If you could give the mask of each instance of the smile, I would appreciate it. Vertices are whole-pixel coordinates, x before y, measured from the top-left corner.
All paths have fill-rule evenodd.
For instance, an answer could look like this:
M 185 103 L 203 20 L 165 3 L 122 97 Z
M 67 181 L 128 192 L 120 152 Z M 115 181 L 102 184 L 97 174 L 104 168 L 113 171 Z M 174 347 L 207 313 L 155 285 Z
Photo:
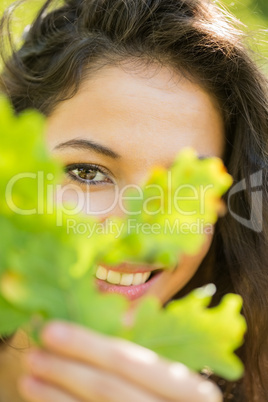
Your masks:
M 125 286 L 138 285 L 145 283 L 150 276 L 152 272 L 136 273 L 127 273 L 110 270 L 109 270 L 102 266 L 98 266 L 96 274 L 96 277 L 101 280 L 106 280 L 108 283 L 113 284 Z
M 129 299 L 133 300 L 144 295 L 160 274 L 161 274 L 162 270 L 158 268 L 150 266 L 139 266 L 132 264 L 123 263 L 115 267 L 111 267 L 100 265 L 97 268 L 95 276 L 98 288 L 102 292 L 116 293 L 124 295 Z

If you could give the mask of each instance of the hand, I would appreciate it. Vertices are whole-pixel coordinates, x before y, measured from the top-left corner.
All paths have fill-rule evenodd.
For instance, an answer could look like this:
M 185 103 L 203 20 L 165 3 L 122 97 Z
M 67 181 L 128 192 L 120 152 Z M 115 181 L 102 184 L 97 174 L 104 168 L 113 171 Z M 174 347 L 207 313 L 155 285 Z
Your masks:
M 19 381 L 19 389 L 25 400 L 32 402 L 77 402 L 81 401 L 140 402 L 180 401 L 185 402 L 222 402 L 221 392 L 213 383 L 190 371 L 182 364 L 172 363 L 160 358 L 152 351 L 127 341 L 98 334 L 92 331 L 73 324 L 57 322 L 51 322 L 43 330 L 41 336 L 44 347 L 43 349 L 33 349 L 27 354 L 25 362 L 27 375 Z

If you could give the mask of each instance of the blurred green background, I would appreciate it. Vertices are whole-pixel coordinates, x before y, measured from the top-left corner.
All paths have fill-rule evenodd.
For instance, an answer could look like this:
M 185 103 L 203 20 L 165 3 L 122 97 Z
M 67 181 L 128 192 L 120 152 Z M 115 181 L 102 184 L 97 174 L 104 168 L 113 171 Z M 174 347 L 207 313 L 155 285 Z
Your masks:
M 268 73 L 268 0 L 215 0 L 216 4 L 221 5 L 236 16 L 245 25 L 244 29 L 249 33 L 248 37 L 248 41 L 250 45 L 256 53 L 256 58 L 263 69 Z M 17 13 L 17 23 L 14 24 L 14 31 L 19 34 L 23 31 L 23 25 L 27 25 L 30 17 L 34 16 L 36 11 L 44 2 L 40 0 L 31 0 L 28 2 L 28 7 L 21 7 L 19 13 Z M 14 2 L 14 0 L 0 0 L 0 15 L 4 8 Z M 267 58 L 267 60 L 258 56 L 257 53 Z M 58 0 L 59 5 L 63 0 Z
M 221 0 L 218 4 L 222 4 L 228 8 L 232 13 L 252 30 L 260 29 L 268 30 L 268 0 L 243 0 L 238 1 L 234 0 Z
M 268 0 L 221 0 L 215 3 L 220 4 L 239 19 L 245 26 L 243 29 L 248 33 L 248 43 L 256 54 L 255 56 L 257 61 L 265 72 L 268 74 Z

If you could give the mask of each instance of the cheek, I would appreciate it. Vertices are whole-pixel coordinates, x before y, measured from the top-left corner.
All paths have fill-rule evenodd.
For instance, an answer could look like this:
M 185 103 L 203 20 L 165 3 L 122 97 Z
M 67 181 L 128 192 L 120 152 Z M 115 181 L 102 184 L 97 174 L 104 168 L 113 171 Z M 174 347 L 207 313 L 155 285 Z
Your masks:
M 158 282 L 155 285 L 149 293 L 155 296 L 164 304 L 170 300 L 173 296 L 185 286 L 194 275 L 198 269 L 202 261 L 206 255 L 210 247 L 213 237 L 213 233 L 206 236 L 206 241 L 198 254 L 194 256 L 188 256 L 184 255 L 176 269 L 172 272 L 168 270 L 163 272 L 159 278 Z
M 176 271 L 174 274 L 174 281 L 176 278 L 178 290 L 180 290 L 194 275 L 198 269 L 201 263 L 208 252 L 212 242 L 213 236 L 213 234 L 210 234 L 206 236 L 206 240 L 203 246 L 198 254 L 194 256 L 183 256 L 180 263 L 176 269 L 178 277 L 176 277 Z M 180 283 L 180 272 L 181 273 L 181 277 L 187 279 L 184 283 Z
M 91 216 L 101 217 L 105 217 L 116 214 L 117 210 L 116 210 L 118 194 L 118 189 L 117 191 L 111 186 L 92 186 L 87 190 L 82 190 L 80 186 L 73 184 L 64 183 L 57 188 L 55 200 L 57 204 L 62 206 L 67 209 L 72 211 L 75 214 L 80 213 Z

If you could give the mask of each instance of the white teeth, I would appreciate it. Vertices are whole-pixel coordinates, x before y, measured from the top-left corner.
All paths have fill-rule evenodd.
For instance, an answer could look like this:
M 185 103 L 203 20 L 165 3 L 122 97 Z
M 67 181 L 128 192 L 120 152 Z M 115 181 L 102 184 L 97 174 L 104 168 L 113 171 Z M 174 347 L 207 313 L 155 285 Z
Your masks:
M 109 270 L 108 273 L 107 278 L 107 282 L 114 284 L 119 284 L 121 280 L 121 275 L 120 273 L 115 271 Z
M 140 285 L 138 284 L 143 283 L 143 275 L 142 273 L 138 273 L 134 275 L 133 281 L 133 285 Z
M 133 281 L 134 274 L 129 274 L 123 273 L 121 279 L 120 284 L 125 286 L 129 286 L 132 285 Z
M 106 280 L 107 278 L 108 271 L 103 267 L 101 266 L 99 266 L 96 273 L 97 278 L 102 280 Z
M 149 277 L 151 273 L 152 272 L 137 273 L 131 274 L 118 272 L 116 271 L 108 270 L 104 267 L 102 266 L 98 266 L 96 273 L 96 277 L 99 279 L 104 280 L 112 284 L 119 284 L 124 286 L 139 285 L 145 283 Z
M 145 283 L 151 274 L 151 272 L 147 272 L 143 273 L 143 278 L 142 279 L 144 283 Z

